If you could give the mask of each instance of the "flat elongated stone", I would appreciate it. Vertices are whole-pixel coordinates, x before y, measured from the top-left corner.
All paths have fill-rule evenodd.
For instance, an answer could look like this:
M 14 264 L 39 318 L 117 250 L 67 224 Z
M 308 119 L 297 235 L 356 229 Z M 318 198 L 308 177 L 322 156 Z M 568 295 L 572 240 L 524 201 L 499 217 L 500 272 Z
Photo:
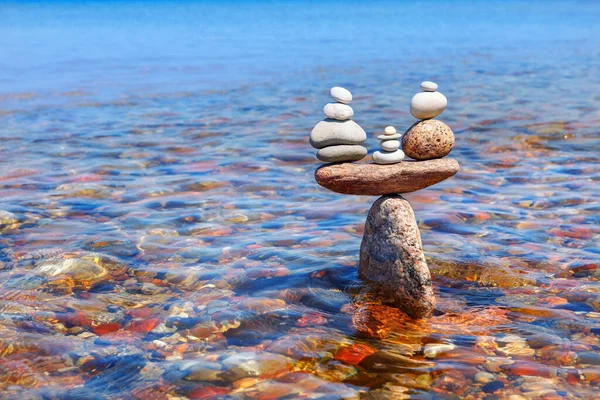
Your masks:
M 443 181 L 457 173 L 460 167 L 456 160 L 447 158 L 422 161 L 404 161 L 391 165 L 363 164 L 352 164 L 348 163 L 322 166 L 315 171 L 315 178 L 318 184 L 337 193 L 359 195 L 378 195 L 413 192 Z
M 435 300 L 430 273 L 425 260 L 419 231 L 412 208 L 406 200 L 398 195 L 387 195 L 378 199 L 370 209 L 365 226 L 360 252 L 360 260 L 358 272 L 360 277 L 378 284 L 391 299 L 394 305 L 414 318 L 421 318 L 430 316 L 433 312 L 435 304 Z

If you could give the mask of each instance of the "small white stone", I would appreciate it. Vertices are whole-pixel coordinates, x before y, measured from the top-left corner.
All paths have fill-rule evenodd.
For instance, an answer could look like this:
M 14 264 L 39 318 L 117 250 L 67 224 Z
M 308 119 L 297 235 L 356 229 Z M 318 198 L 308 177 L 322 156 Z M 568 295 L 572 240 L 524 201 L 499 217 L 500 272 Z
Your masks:
M 429 81 L 423 81 L 420 86 L 423 91 L 430 92 L 434 92 L 438 89 L 438 85 L 436 83 Z
M 351 92 L 344 88 L 340 87 L 334 87 L 330 89 L 330 94 L 333 99 L 334 100 L 340 103 L 349 104 L 350 104 L 352 100 L 352 96 Z
M 441 92 L 419 92 L 412 98 L 410 106 L 410 112 L 415 118 L 422 119 L 428 119 L 436 117 L 444 111 L 447 105 L 447 99 Z
M 397 139 L 401 137 L 401 134 L 396 133 L 396 134 L 389 135 L 385 134 L 377 136 L 377 139 L 380 140 L 388 140 Z
M 339 120 L 347 120 L 351 119 L 354 114 L 353 109 L 349 106 L 344 104 L 338 103 L 328 103 L 323 110 L 324 114 L 329 118 Z
M 397 150 L 393 152 L 384 152 L 376 151 L 373 155 L 373 159 L 376 164 L 384 165 L 389 164 L 393 164 L 401 162 L 405 156 L 402 150 Z
M 454 350 L 456 347 L 456 345 L 450 343 L 444 344 L 446 343 L 430 343 L 425 345 L 424 350 L 424 356 L 427 358 L 435 358 L 439 354 L 448 352 Z
M 387 126 L 384 131 L 385 134 L 388 135 L 392 135 L 396 133 L 397 132 L 395 128 L 392 126 Z
M 381 146 L 382 149 L 389 152 L 396 151 L 400 146 L 400 141 L 396 140 L 384 140 L 386 141 L 382 141 Z

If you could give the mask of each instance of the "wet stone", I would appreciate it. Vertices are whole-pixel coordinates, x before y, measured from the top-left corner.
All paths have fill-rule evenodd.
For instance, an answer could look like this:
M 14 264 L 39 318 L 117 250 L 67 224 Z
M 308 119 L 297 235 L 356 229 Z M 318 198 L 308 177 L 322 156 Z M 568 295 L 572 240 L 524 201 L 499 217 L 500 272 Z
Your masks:
M 393 373 L 400 373 L 414 370 L 420 368 L 429 368 L 433 366 L 433 363 L 425 361 L 413 360 L 412 358 L 389 352 L 379 351 L 366 357 L 361 361 L 360 366 L 380 373 L 386 372 Z
M 600 365 L 600 354 L 596 352 L 590 352 L 579 352 L 577 355 L 577 363 L 580 364 L 596 365 Z
M 493 393 L 498 390 L 502 389 L 505 386 L 503 382 L 499 381 L 494 381 L 487 383 L 481 387 L 481 390 L 485 392 L 486 393 Z
M 430 343 L 425 345 L 424 350 L 424 356 L 427 358 L 436 358 L 440 354 L 449 352 L 456 349 L 456 345 L 452 344 L 442 344 Z
M 487 371 L 492 372 L 501 372 L 504 367 L 509 366 L 515 362 L 511 358 L 497 357 L 488 357 L 485 362 L 484 367 Z
M 226 371 L 226 375 L 229 380 L 235 381 L 242 378 L 249 377 L 272 377 L 282 372 L 291 370 L 293 363 L 291 359 L 280 354 L 268 353 L 244 352 L 230 355 L 223 359 L 222 363 Z
M 480 371 L 482 372 L 479 372 L 475 375 L 474 380 L 479 383 L 487 383 L 492 382 L 495 378 L 496 377 L 492 374 L 487 372 Z
M 377 200 L 370 209 L 365 226 L 365 230 L 360 251 L 359 276 L 364 279 L 374 282 L 382 287 L 386 295 L 391 297 L 395 306 L 415 318 L 429 317 L 433 312 L 435 301 L 430 273 L 425 260 L 419 231 L 412 208 L 406 200 L 398 195 L 387 195 Z
M 215 382 L 224 381 L 221 375 L 223 372 L 221 364 L 212 362 L 200 361 L 187 361 L 178 365 L 177 369 L 182 372 L 181 378 L 189 381 L 208 382 Z

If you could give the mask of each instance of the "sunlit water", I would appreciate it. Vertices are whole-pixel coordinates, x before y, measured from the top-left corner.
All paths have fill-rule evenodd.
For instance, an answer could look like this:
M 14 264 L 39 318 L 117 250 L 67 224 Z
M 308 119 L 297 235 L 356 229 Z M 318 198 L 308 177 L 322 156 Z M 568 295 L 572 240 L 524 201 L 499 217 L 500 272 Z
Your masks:
M 8 398 L 261 398 L 509 398 L 595 398 L 600 380 L 600 294 L 599 241 L 600 5 L 596 2 L 350 2 L 124 2 L 0 2 L 0 391 Z M 415 210 L 439 301 L 434 318 L 414 323 L 394 309 L 380 305 L 355 274 L 365 215 L 375 198 L 337 195 L 317 186 L 312 177 L 318 164 L 307 139 L 334 84 L 353 91 L 355 119 L 367 132 L 370 152 L 379 147 L 375 137 L 388 124 L 402 131 L 414 122 L 407 109 L 422 80 L 436 80 L 450 104 L 441 117 L 457 134 L 453 153 L 462 170 L 446 182 L 407 196 Z

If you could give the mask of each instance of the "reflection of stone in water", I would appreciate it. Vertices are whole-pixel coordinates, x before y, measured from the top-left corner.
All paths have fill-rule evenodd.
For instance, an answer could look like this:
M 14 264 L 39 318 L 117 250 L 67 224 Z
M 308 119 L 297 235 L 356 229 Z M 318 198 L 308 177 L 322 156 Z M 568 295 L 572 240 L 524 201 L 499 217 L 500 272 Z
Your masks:
M 469 282 L 475 282 L 482 286 L 509 288 L 521 286 L 535 285 L 535 280 L 529 277 L 530 272 L 518 269 L 509 269 L 499 265 L 492 265 L 478 264 L 474 262 L 448 261 L 428 257 L 427 260 L 433 276 L 438 275 L 453 279 L 458 279 Z
M 387 338 L 390 334 L 397 333 L 402 333 L 403 337 L 408 338 L 413 333 L 416 335 L 408 343 L 415 343 L 420 342 L 419 338 L 427 334 L 427 322 L 419 320 L 413 320 L 406 314 L 394 307 L 384 305 L 379 302 L 371 302 L 366 299 L 345 306 L 342 311 L 351 316 L 351 327 L 357 330 L 359 335 L 380 339 Z

